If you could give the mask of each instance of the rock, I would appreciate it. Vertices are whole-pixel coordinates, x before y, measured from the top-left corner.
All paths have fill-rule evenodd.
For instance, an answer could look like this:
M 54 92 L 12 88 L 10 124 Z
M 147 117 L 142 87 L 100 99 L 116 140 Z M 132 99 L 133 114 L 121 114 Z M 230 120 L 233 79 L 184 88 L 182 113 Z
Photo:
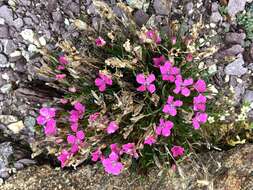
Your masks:
M 15 51 L 10 54 L 9 53 L 9 58 L 10 62 L 15 62 L 20 59 L 22 58 L 22 54 L 21 51 L 17 51 L 19 50 Z M 14 70 L 19 70 L 19 67 L 18 69 L 14 68 L 16 69 Z
M 0 88 L 0 92 L 4 94 L 8 94 L 11 90 L 12 88 L 12 84 L 9 83 L 4 85 Z
M 28 116 L 27 117 L 26 116 L 24 120 L 24 124 L 30 131 L 34 132 L 35 130 L 34 131 L 34 127 L 36 124 L 36 119 L 34 117 Z
M 7 25 L 2 25 L 4 26 L 0 26 L 0 38 L 9 38 L 9 30 Z
M 8 65 L 7 66 L 8 61 L 5 55 L 0 53 L 0 68 L 3 67 L 7 67 Z
M 30 29 L 27 29 L 23 30 L 20 34 L 23 38 L 23 39 L 31 43 L 35 42 L 34 41 L 34 36 L 35 38 L 34 32 Z
M 248 0 L 229 0 L 228 7 L 227 6 L 228 10 L 228 14 L 232 17 L 235 17 L 237 13 L 238 13 L 244 10 L 245 9 L 246 1 Z
M 187 14 L 187 15 L 191 15 L 192 14 L 194 10 L 193 11 L 194 6 L 193 2 L 188 2 L 185 7 Z
M 234 101 L 236 105 L 240 103 L 241 100 L 243 95 L 245 92 L 245 84 L 243 83 L 238 83 L 236 87 L 234 89 Z
M 214 12 L 218 12 L 219 10 L 219 4 L 217 2 L 213 2 L 211 7 L 211 11 Z
M 171 10 L 171 0 L 154 0 L 154 1 L 153 5 L 156 13 L 162 15 L 169 15 Z
M 9 178 L 10 175 L 8 171 L 0 171 L 0 178 L 5 179 Z
M 25 25 L 33 26 L 34 24 L 34 23 L 32 19 L 33 18 L 27 17 L 26 17 L 23 19 L 25 23 Z
M 17 47 L 13 40 L 4 40 L 2 41 L 4 48 L 4 52 L 7 56 L 8 55 L 14 52 L 17 48 Z
M 243 45 L 244 43 L 245 37 L 246 39 L 246 34 L 244 33 L 233 33 L 229 32 L 231 33 L 226 33 L 225 40 L 227 43 L 238 44 L 239 44 Z
M 25 124 L 24 126 L 23 121 L 18 121 L 18 122 L 10 124 L 7 126 L 9 130 L 11 130 L 14 134 L 18 134 L 21 130 L 25 128 Z
M 10 24 L 11 25 L 13 21 L 13 13 L 11 9 L 7 7 L 9 6 L 6 5 L 4 5 L 0 7 L 0 17 L 4 19 L 6 23 Z
M 52 12 L 52 17 L 55 22 L 63 22 L 63 17 L 61 13 L 59 12 L 61 11 L 54 11 L 56 12 Z
M 245 102 L 247 102 L 252 103 L 253 101 L 253 91 L 251 90 L 247 90 L 245 93 L 244 98 L 243 98 Z
M 234 75 L 239 77 L 243 75 L 247 72 L 247 68 L 245 68 L 243 67 L 244 63 L 243 56 L 240 54 L 237 59 L 225 67 L 225 73 L 228 75 Z
M 221 59 L 219 58 L 224 58 L 226 56 L 238 56 L 236 55 L 243 53 L 244 51 L 244 47 L 243 49 L 241 45 L 233 45 L 233 46 L 227 49 L 222 51 L 215 55 L 216 58 Z
M 210 21 L 212 23 L 217 23 L 222 21 L 223 19 L 222 15 L 218 12 L 214 12 L 211 14 Z
M 137 25 L 141 26 L 145 24 L 148 20 L 149 19 L 149 15 L 147 13 L 140 9 L 141 10 L 139 10 L 134 13 L 134 17 L 135 21 L 137 24 Z
M 13 147 L 12 147 L 10 142 L 5 142 L 0 144 L 0 178 L 4 178 L 5 179 L 9 177 L 8 172 L 9 160 L 10 162 L 11 157 L 13 154 Z
M 5 125 L 9 125 L 7 124 L 13 123 L 18 121 L 18 118 L 14 116 L 10 115 L 0 115 L 0 123 L 4 124 Z
M 17 162 L 15 163 L 14 164 L 14 168 L 17 168 L 15 169 L 20 170 L 24 168 L 24 165 L 21 163 Z
M 21 163 L 26 166 L 35 165 L 36 163 L 36 161 L 29 159 L 22 159 L 17 161 L 19 162 L 17 163 Z
M 13 21 L 13 26 L 18 30 L 19 30 L 23 27 L 24 23 L 22 19 L 20 18 L 18 18 Z

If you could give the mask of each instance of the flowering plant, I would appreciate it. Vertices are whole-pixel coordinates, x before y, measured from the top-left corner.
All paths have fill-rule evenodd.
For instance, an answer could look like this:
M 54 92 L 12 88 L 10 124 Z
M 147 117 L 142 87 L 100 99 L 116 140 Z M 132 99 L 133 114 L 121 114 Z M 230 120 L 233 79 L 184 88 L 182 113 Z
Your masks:
M 131 33 L 131 39 L 127 39 L 122 43 L 122 35 L 118 39 L 111 32 L 109 36 L 98 35 L 92 40 L 94 52 L 94 57 L 87 56 L 83 59 L 71 45 L 65 42 L 61 46 L 60 52 L 50 57 L 50 63 L 54 74 L 51 75 L 65 95 L 60 99 L 55 107 L 44 107 L 40 109 L 40 114 L 37 119 L 38 124 L 44 128 L 46 138 L 54 142 L 54 154 L 57 155 L 62 167 L 69 166 L 76 166 L 87 160 L 101 163 L 108 174 L 118 175 L 133 162 L 138 163 L 141 169 L 153 163 L 154 156 L 158 155 L 159 159 L 163 161 L 179 159 L 189 151 L 187 141 L 193 141 L 197 139 L 198 130 L 207 122 L 206 104 L 209 102 L 206 96 L 207 86 L 205 81 L 196 74 L 196 66 L 193 61 L 193 55 L 189 52 L 186 38 L 162 36 L 157 29 L 153 28 L 148 29 L 144 27 Z

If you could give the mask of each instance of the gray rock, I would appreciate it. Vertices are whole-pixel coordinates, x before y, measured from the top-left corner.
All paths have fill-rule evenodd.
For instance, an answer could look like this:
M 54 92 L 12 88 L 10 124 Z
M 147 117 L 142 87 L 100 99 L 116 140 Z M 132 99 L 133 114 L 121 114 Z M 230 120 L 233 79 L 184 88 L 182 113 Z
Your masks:
M 229 32 L 231 33 L 226 33 L 225 40 L 227 43 L 239 44 L 243 45 L 244 43 L 245 37 L 246 39 L 246 34 L 244 33 L 233 33 Z
M 22 159 L 17 161 L 19 162 L 17 163 L 21 163 L 26 166 L 32 165 L 36 164 L 36 161 L 29 159 Z
M 4 53 L 7 55 L 11 54 L 13 52 L 17 49 L 17 47 L 13 40 L 2 40 L 2 42 L 4 49 Z
M 215 57 L 218 58 L 224 58 L 226 56 L 238 56 L 236 55 L 243 53 L 244 51 L 244 47 L 243 49 L 241 45 L 233 45 L 233 46 L 229 48 L 218 53 Z
M 253 102 L 253 91 L 251 90 L 247 90 L 244 96 L 243 100 L 246 102 L 251 102 L 249 103 Z
M 232 17 L 233 17 L 238 13 L 244 10 L 245 9 L 246 1 L 248 0 L 229 0 L 228 7 L 227 6 L 228 10 L 228 14 Z
M 4 5 L 0 7 L 0 17 L 4 19 L 5 19 L 6 23 L 11 24 L 12 24 L 13 20 L 13 13 L 11 9 L 6 5 Z
M 0 178 L 5 179 L 9 178 L 10 175 L 9 172 L 4 170 L 5 171 L 0 171 Z
M 8 60 L 7 60 L 6 56 L 0 53 L 0 68 L 3 67 L 7 67 Z
M 219 10 L 219 4 L 217 2 L 213 2 L 212 4 L 211 11 L 214 12 L 218 12 Z
M 134 14 L 135 21 L 137 24 L 137 25 L 141 26 L 145 24 L 148 20 L 149 19 L 149 15 L 147 13 L 140 9 L 141 10 L 136 11 Z
M 247 72 L 247 68 L 243 67 L 244 63 L 243 56 L 240 54 L 237 59 L 225 67 L 225 74 L 230 75 L 234 75 L 239 77 L 243 75 Z
M 234 94 L 234 102 L 237 104 L 239 104 L 241 100 L 243 95 L 245 92 L 245 84 L 243 83 L 238 83 L 236 87 L 234 89 L 235 93 Z
M 19 30 L 23 27 L 24 23 L 22 19 L 20 18 L 18 18 L 13 21 L 13 26 L 18 30 Z
M 153 5 L 156 13 L 162 15 L 169 15 L 170 13 L 171 5 L 171 1 L 169 0 L 154 0 L 154 4 Z
M 9 38 L 9 29 L 7 25 L 2 25 L 4 26 L 0 26 L 0 38 Z
M 63 21 L 63 17 L 61 13 L 58 11 L 54 11 L 56 12 L 52 12 L 52 17 L 55 22 L 62 22 Z
M 4 172 L 8 170 L 9 160 L 10 162 L 11 157 L 13 154 L 13 147 L 12 147 L 10 142 L 5 142 L 0 144 L 0 178 L 6 178 L 8 177 L 6 173 Z
M 211 14 L 210 21 L 212 23 L 217 23 L 223 20 L 223 19 L 222 15 L 218 12 L 214 12 Z
M 248 66 L 248 70 L 249 68 L 252 72 L 253 70 L 253 63 L 250 63 Z
M 30 25 L 30 26 L 34 25 L 34 23 L 32 19 L 33 18 L 27 17 L 26 18 L 25 16 L 24 21 L 26 25 Z
M 16 162 L 18 163 L 14 163 L 14 167 L 18 170 L 20 170 L 24 168 L 24 165 L 22 163 Z
M 4 94 L 8 94 L 10 92 L 12 88 L 12 84 L 10 83 L 4 85 L 0 88 L 0 92 Z
M 36 119 L 34 117 L 28 116 L 27 117 L 26 116 L 24 120 L 24 124 L 31 132 L 35 132 L 34 127 L 36 124 Z
M 187 15 L 191 15 L 192 14 L 194 10 L 193 11 L 194 6 L 193 2 L 188 2 L 185 7 L 187 14 Z

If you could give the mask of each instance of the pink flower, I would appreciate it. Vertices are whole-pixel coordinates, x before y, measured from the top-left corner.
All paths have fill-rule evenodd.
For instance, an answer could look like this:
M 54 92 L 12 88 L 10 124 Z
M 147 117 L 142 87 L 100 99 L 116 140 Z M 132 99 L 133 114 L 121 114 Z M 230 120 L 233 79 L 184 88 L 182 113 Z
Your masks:
M 142 85 L 136 89 L 138 90 L 137 91 L 143 92 L 145 91 L 149 91 L 150 93 L 154 93 L 156 89 L 156 88 L 154 84 L 152 84 L 156 79 L 154 74 L 151 74 L 146 77 L 145 76 L 144 74 L 138 74 L 136 77 L 136 81 L 140 84 Z
M 81 115 L 85 112 L 85 107 L 82 103 L 78 102 L 77 101 L 74 105 L 75 110 L 77 110 L 80 116 Z
M 54 119 L 50 119 L 49 122 L 48 120 L 44 129 L 44 131 L 46 136 L 52 136 L 56 135 L 57 131 L 56 125 L 56 121 Z
M 95 84 L 99 89 L 100 92 L 104 92 L 106 90 L 106 86 L 110 86 L 112 85 L 112 81 L 110 77 L 106 75 L 100 73 L 99 76 L 101 78 L 96 78 L 95 83 Z
M 108 127 L 107 128 L 107 133 L 110 134 L 115 133 L 119 128 L 118 124 L 114 121 L 110 122 Z
M 199 79 L 194 85 L 194 88 L 200 93 L 202 93 L 206 91 L 206 84 L 204 80 Z
M 203 111 L 203 113 L 206 109 L 206 104 L 207 98 L 201 94 L 200 94 L 196 97 L 194 97 L 193 101 L 194 105 L 193 109 L 195 110 L 193 111 Z
M 180 73 L 180 69 L 176 67 L 172 67 L 172 65 L 170 61 L 166 61 L 164 65 L 165 66 L 160 66 L 160 71 L 162 75 L 162 79 L 166 81 L 174 82 L 176 78 L 176 76 Z
M 65 55 L 61 55 L 60 57 L 59 55 L 59 63 L 63 65 L 67 65 L 68 63 L 68 61 Z
M 111 153 L 109 157 L 110 158 L 102 159 L 102 163 L 106 172 L 110 174 L 117 175 L 118 175 L 122 172 L 123 168 L 123 164 L 117 160 L 119 159 L 119 158 L 117 154 L 115 153 Z
M 174 158 L 179 157 L 177 156 L 182 156 L 184 153 L 184 148 L 180 146 L 173 146 L 171 149 L 172 154 Z
M 197 112 L 195 116 L 192 120 L 192 122 L 194 129 L 199 129 L 201 124 L 203 124 L 207 122 L 208 116 L 206 113 L 203 113 Z
M 156 142 L 156 138 L 153 136 L 147 136 L 144 141 L 144 144 L 152 145 L 153 144 Z
M 163 64 L 166 60 L 165 56 L 161 55 L 163 56 L 153 58 L 153 63 L 155 67 L 160 67 L 162 63 Z
M 172 46 L 173 45 L 175 45 L 177 41 L 176 35 L 175 37 L 174 35 L 171 39 Z
M 193 56 L 190 52 L 188 55 L 187 53 L 186 60 L 187 62 L 191 62 L 193 60 Z
M 176 78 L 175 82 L 176 88 L 172 91 L 176 94 L 180 94 L 178 93 L 182 92 L 180 93 L 186 97 L 188 97 L 189 96 L 191 92 L 189 88 L 187 87 L 193 84 L 193 79 L 191 78 L 183 80 L 181 75 L 178 75 Z
M 96 113 L 90 114 L 88 121 L 91 122 L 95 122 L 100 115 L 100 113 L 98 112 L 94 112 Z
M 110 146 L 111 152 L 116 152 L 114 153 L 119 154 L 121 150 L 121 148 L 116 144 L 111 144 Z
M 158 32 L 153 30 L 150 30 L 146 32 L 146 36 L 147 38 L 152 40 L 153 41 L 157 44 L 160 44 L 161 43 L 161 39 Z
M 60 71 L 65 69 L 65 66 L 61 65 L 58 65 L 57 67 L 58 71 L 59 69 Z
M 61 166 L 62 168 L 65 167 L 66 163 L 70 157 L 70 154 L 67 150 L 63 149 L 60 155 L 57 157 L 60 162 L 61 162 Z
M 174 98 L 173 96 L 169 96 L 167 100 L 167 102 L 163 109 L 163 112 L 172 116 L 175 116 L 177 113 L 176 107 L 177 109 L 177 107 L 181 107 L 183 104 L 183 102 L 179 100 L 175 100 L 174 102 Z
M 69 121 L 72 123 L 77 123 L 80 117 L 79 112 L 76 110 L 71 110 L 70 112 Z
M 101 47 L 105 45 L 106 43 L 106 42 L 102 37 L 98 37 L 95 41 L 95 42 L 98 47 Z
M 160 123 L 158 127 L 156 127 L 156 134 L 158 135 L 162 135 L 166 137 L 170 136 L 171 134 L 171 129 L 172 129 L 174 125 L 173 122 L 169 121 L 165 121 L 164 119 L 160 119 Z
M 83 141 L 85 137 L 85 136 L 84 132 L 81 130 L 79 131 L 77 131 L 75 136 L 73 135 L 68 135 L 67 138 L 67 142 L 72 145 L 71 150 L 72 153 L 74 153 L 78 152 L 79 148 L 78 146 L 80 143 L 81 145 Z
M 57 80 L 61 80 L 65 78 L 66 76 L 66 74 L 56 74 L 56 78 Z
M 92 161 L 96 162 L 97 161 L 99 160 L 102 155 L 102 151 L 101 153 L 100 149 L 97 149 L 97 150 L 91 153 Z
M 137 159 L 139 157 L 137 152 L 136 151 L 135 144 L 133 143 L 129 143 L 122 145 L 122 150 L 121 148 L 120 154 L 126 153 L 127 154 L 132 156 Z
M 70 127 L 73 132 L 77 132 L 78 127 L 78 123 L 71 123 L 71 126 Z
M 39 125 L 43 125 L 47 123 L 50 119 L 55 117 L 56 111 L 56 109 L 54 108 L 41 108 L 39 112 L 40 114 L 37 118 L 37 122 Z

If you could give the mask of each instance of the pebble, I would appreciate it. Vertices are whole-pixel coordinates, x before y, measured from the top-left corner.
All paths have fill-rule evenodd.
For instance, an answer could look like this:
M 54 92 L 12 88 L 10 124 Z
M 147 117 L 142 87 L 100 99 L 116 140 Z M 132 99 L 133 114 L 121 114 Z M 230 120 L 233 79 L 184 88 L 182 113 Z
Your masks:
M 247 68 L 243 67 L 244 63 L 243 56 L 240 54 L 236 60 L 229 64 L 225 67 L 225 74 L 230 75 L 234 75 L 240 77 L 246 73 L 247 72 Z
M 18 18 L 13 21 L 13 26 L 18 30 L 20 30 L 24 25 L 24 23 L 22 19 L 20 18 Z
M 243 45 L 244 43 L 245 37 L 246 39 L 246 34 L 244 33 L 236 33 L 228 32 L 230 33 L 226 33 L 225 37 L 225 41 L 228 43 L 236 44 L 240 44 Z
M 7 66 L 8 61 L 5 55 L 0 53 L 0 68 L 3 67 L 7 67 L 8 65 Z
M 2 25 L 4 26 L 0 26 L 0 38 L 9 38 L 9 29 L 7 25 Z
M 229 0 L 228 7 L 227 5 L 228 13 L 231 17 L 235 17 L 237 13 L 238 13 L 244 10 L 245 9 L 246 1 L 248 0 Z
M 17 121 L 19 122 L 12 123 L 7 126 L 9 130 L 11 130 L 14 134 L 18 134 L 21 130 L 25 128 L 25 126 L 23 122 L 24 121 Z
M 6 94 L 7 94 L 11 91 L 12 87 L 12 85 L 13 84 L 9 83 L 4 85 L 0 88 L 1 93 Z
M 154 1 L 153 5 L 156 13 L 162 15 L 168 15 L 170 14 L 170 10 L 171 6 L 170 8 L 171 1 L 165 0 L 154 0 Z
M 14 167 L 18 170 L 20 170 L 24 168 L 24 165 L 22 163 L 16 162 L 15 164 L 14 162 Z
M 210 21 L 210 22 L 215 23 L 217 23 L 223 20 L 223 19 L 222 15 L 218 12 L 214 12 L 211 14 Z
M 19 162 L 17 163 L 22 163 L 23 165 L 28 166 L 36 164 L 36 161 L 29 159 L 22 159 L 17 161 Z
M 0 7 L 0 17 L 4 19 L 6 23 L 10 24 L 11 25 L 13 21 L 13 14 L 11 9 L 7 7 L 9 6 L 6 5 L 4 5 Z
M 2 40 L 2 41 L 4 48 L 4 52 L 7 56 L 8 55 L 14 52 L 17 48 L 17 47 L 13 40 Z
M 145 24 L 148 20 L 149 19 L 149 15 L 144 11 L 140 9 L 141 10 L 137 10 L 134 14 L 134 17 L 135 21 L 137 24 L 137 25 L 141 26 Z
M 245 99 L 243 100 L 250 103 L 253 102 L 253 91 L 251 90 L 247 90 L 245 94 L 243 99 Z

